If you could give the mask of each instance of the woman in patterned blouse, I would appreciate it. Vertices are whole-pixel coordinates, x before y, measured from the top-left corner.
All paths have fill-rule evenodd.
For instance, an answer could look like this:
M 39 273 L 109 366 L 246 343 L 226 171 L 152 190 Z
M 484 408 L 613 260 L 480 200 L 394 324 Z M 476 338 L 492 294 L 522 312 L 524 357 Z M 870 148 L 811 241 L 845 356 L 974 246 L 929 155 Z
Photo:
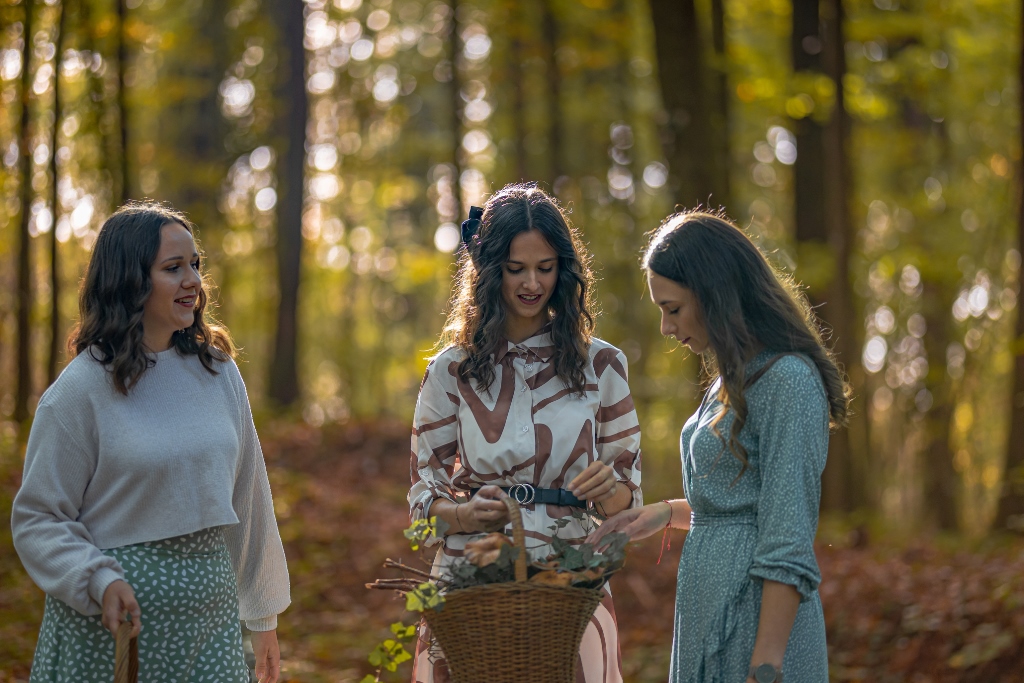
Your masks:
M 626 360 L 622 352 L 592 335 L 592 278 L 588 256 L 578 236 L 555 201 L 537 187 L 512 184 L 491 197 L 463 252 L 446 325 L 438 346 L 443 350 L 429 362 L 417 402 L 412 437 L 410 507 L 413 520 L 436 516 L 450 525 L 435 560 L 434 573 L 443 573 L 452 559 L 461 556 L 467 540 L 474 534 L 504 529 L 509 519 L 499 496 L 511 487 L 520 500 L 536 499 L 521 506 L 531 561 L 549 555 L 555 520 L 570 517 L 569 524 L 557 532 L 560 538 L 583 541 L 588 531 L 571 513 L 590 504 L 605 517 L 641 504 L 639 426 L 627 381 Z M 614 609 L 609 593 L 597 610 L 583 638 L 577 668 L 587 683 L 616 683 L 622 680 Z M 430 636 L 424 627 L 419 639 L 413 679 L 415 683 L 440 683 L 449 679 L 443 653 L 429 650 Z

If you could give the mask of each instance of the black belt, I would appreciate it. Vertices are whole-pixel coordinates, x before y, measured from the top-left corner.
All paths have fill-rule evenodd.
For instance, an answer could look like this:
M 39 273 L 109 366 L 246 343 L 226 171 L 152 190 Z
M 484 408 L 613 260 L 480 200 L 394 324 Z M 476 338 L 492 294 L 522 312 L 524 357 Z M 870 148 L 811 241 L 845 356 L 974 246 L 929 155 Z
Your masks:
M 516 484 L 512 486 L 501 486 L 502 490 L 522 505 L 533 504 L 545 504 L 586 508 L 588 502 L 578 498 L 566 489 L 537 488 L 530 484 Z M 470 497 L 474 496 L 480 489 L 470 489 Z

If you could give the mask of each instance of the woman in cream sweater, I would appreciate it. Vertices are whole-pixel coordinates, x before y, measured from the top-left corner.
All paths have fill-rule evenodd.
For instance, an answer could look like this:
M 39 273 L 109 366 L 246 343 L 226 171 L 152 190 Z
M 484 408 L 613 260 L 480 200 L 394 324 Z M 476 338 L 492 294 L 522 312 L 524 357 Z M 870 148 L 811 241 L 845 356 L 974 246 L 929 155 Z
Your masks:
M 265 683 L 279 680 L 280 657 L 276 634 L 277 615 L 289 604 L 289 579 L 266 471 L 242 378 L 232 358 L 234 349 L 227 331 L 207 321 L 207 295 L 191 224 L 182 214 L 155 203 L 125 205 L 105 222 L 99 234 L 80 293 L 80 321 L 68 344 L 74 358 L 40 400 L 29 438 L 23 480 L 12 509 L 13 541 L 26 570 L 47 595 L 30 681 L 110 682 L 113 674 L 114 638 L 119 623 L 129 617 L 139 638 L 141 680 L 247 682 L 239 618 L 252 630 L 257 676 Z

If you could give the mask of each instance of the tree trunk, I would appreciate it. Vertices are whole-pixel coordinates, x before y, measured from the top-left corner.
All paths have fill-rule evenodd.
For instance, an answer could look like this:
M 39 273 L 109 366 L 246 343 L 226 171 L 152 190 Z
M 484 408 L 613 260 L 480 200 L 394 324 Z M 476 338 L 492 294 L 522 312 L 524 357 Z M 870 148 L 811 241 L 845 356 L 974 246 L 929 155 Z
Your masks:
M 791 119 L 796 139 L 797 157 L 794 166 L 794 235 L 798 251 L 798 267 L 825 274 L 831 279 L 806 281 L 812 303 L 821 306 L 817 313 L 832 331 L 831 337 L 843 364 L 848 364 L 854 355 L 851 337 L 857 327 L 851 312 L 852 302 L 847 273 L 850 255 L 850 232 L 847 205 L 848 174 L 845 146 L 846 123 L 842 109 L 841 86 L 845 64 L 840 9 L 830 0 L 827 9 L 836 17 L 825 28 L 822 23 L 818 0 L 798 0 L 793 3 L 791 41 L 791 57 L 794 73 L 824 73 L 822 55 L 823 47 L 828 50 L 829 75 L 837 84 L 837 103 L 826 128 L 809 116 Z M 846 430 L 836 433 L 831 440 L 826 469 L 824 474 L 821 507 L 826 510 L 846 511 L 851 508 L 850 488 L 852 475 L 849 434 Z M 834 266 L 823 270 L 820 262 L 826 259 L 835 259 Z M 822 27 L 830 30 L 830 35 L 822 35 Z
M 306 130 L 308 111 L 305 74 L 306 68 L 304 42 L 304 3 L 300 0 L 282 0 L 277 6 L 280 13 L 279 22 L 283 36 L 281 53 L 284 64 L 277 100 L 285 106 L 285 113 L 280 120 L 280 136 L 284 145 L 279 154 L 276 254 L 277 258 L 279 295 L 275 340 L 268 395 L 283 407 L 293 404 L 299 397 L 297 361 L 298 345 L 298 293 L 300 281 L 302 234 L 301 229 L 304 181 Z
M 729 174 L 731 166 L 731 145 L 729 107 L 728 58 L 726 46 L 724 0 L 711 0 L 712 24 L 712 41 L 714 52 L 714 59 L 712 85 L 714 106 L 717 110 L 711 118 L 712 140 L 715 147 L 715 163 L 712 169 L 718 174 L 715 181 L 718 188 L 717 203 L 728 207 L 731 201 L 731 186 Z
M 19 149 L 20 179 L 20 223 L 17 265 L 17 287 L 16 306 L 17 334 L 16 338 L 17 356 L 17 385 L 15 396 L 14 418 L 17 423 L 25 423 L 29 417 L 29 403 L 32 391 L 31 338 L 32 277 L 31 238 L 29 230 L 32 196 L 31 106 L 33 74 L 32 65 L 34 25 L 33 20 L 34 1 L 24 0 L 24 19 L 22 69 L 22 107 Z
M 512 108 L 516 182 L 526 181 L 529 175 L 526 148 L 526 99 L 523 68 L 525 59 L 523 8 L 519 2 L 509 3 L 510 63 L 510 76 L 513 99 Z
M 794 165 L 795 215 L 795 236 L 799 243 L 813 242 L 818 245 L 825 245 L 828 241 L 824 196 L 824 139 L 822 126 L 809 116 L 792 121 L 796 138 L 797 158 Z M 791 42 L 792 65 L 795 73 L 805 72 L 822 73 L 821 52 L 822 46 L 818 0 L 796 0 L 793 4 Z
M 543 0 L 543 35 L 547 56 L 547 82 L 548 86 L 547 113 L 549 129 L 548 140 L 550 179 L 552 192 L 559 178 L 565 174 L 562 139 L 561 76 L 558 60 L 559 27 L 553 4 L 555 0 Z
M 117 4 L 118 24 L 117 56 L 118 80 L 117 96 L 118 108 L 119 154 L 120 166 L 118 170 L 119 182 L 117 193 L 113 195 L 118 205 L 123 205 L 132 195 L 130 184 L 130 172 L 126 75 L 127 63 L 127 13 L 126 0 L 115 0 Z
M 1010 407 L 1010 431 L 1007 442 L 1003 485 L 994 526 L 998 529 L 1008 529 L 1024 534 L 1024 312 L 1022 308 L 1024 296 L 1024 278 L 1018 273 L 1018 294 L 1017 317 L 1012 348 L 1014 357 Z M 1018 219 L 1016 248 L 1019 254 L 1024 254 L 1024 166 L 1018 169 Z M 1024 54 L 1023 46 L 1018 73 L 1018 82 L 1021 111 L 1019 125 L 1024 135 L 1024 88 Z
M 223 4 L 214 2 L 201 3 L 182 3 L 180 11 L 189 11 L 188 19 L 195 27 L 194 44 L 187 48 L 170 52 L 165 61 L 165 81 L 185 84 L 179 97 L 167 100 L 160 114 L 161 158 L 173 157 L 173 161 L 160 168 L 161 176 L 168 179 L 160 185 L 160 196 L 186 213 L 199 228 L 201 235 L 216 235 L 223 219 L 217 207 L 220 189 L 230 165 L 225 144 L 229 129 L 220 109 L 219 83 L 230 65 Z
M 60 14 L 57 26 L 57 34 L 54 40 L 56 48 L 54 73 L 53 120 L 50 149 L 51 205 L 53 216 L 50 238 L 50 291 L 51 299 L 50 332 L 47 366 L 47 383 L 52 384 L 56 378 L 61 348 L 61 319 L 60 304 L 61 286 L 59 245 L 56 228 L 60 203 L 59 196 L 59 174 L 57 156 L 59 141 L 59 134 L 62 118 L 62 94 L 60 74 L 68 15 L 67 0 L 63 0 L 57 10 Z
M 843 29 L 844 18 L 841 0 L 826 0 L 823 27 L 823 65 L 828 76 L 836 85 L 836 98 L 831 117 L 824 129 L 823 142 L 824 215 L 828 246 L 837 261 L 833 277 L 827 292 L 828 301 L 821 310 L 832 329 L 833 349 L 849 377 L 862 377 L 859 368 L 859 327 L 854 295 L 850 282 L 850 262 L 853 255 L 853 233 L 848 202 L 851 176 L 847 148 L 849 121 L 843 97 L 842 83 L 846 68 Z M 851 441 L 851 431 L 861 425 L 850 425 L 832 435 L 828 460 L 824 475 L 823 495 L 830 507 L 848 512 L 864 504 L 864 467 L 858 467 Z M 863 410 L 854 410 L 853 420 L 863 420 Z
M 468 217 L 463 215 L 461 178 L 462 106 L 461 82 L 458 66 L 463 49 L 458 18 L 459 0 L 449 0 L 451 15 L 449 40 L 450 48 L 451 72 L 449 82 L 449 94 L 451 105 L 451 121 L 453 141 L 452 152 L 452 162 L 454 169 L 454 174 L 452 190 L 453 194 L 456 226 Z
M 698 205 L 711 206 L 726 202 L 726 186 L 722 183 L 728 168 L 723 168 L 720 152 L 722 144 L 716 141 L 716 131 L 726 131 L 725 113 L 717 109 L 712 92 L 702 36 L 694 0 L 651 0 L 650 4 L 654 30 L 658 74 L 663 103 L 668 119 L 663 136 L 663 146 L 670 173 L 670 184 L 676 204 L 688 208 Z
M 953 453 L 950 444 L 950 429 L 955 401 L 945 369 L 946 343 L 950 338 L 948 301 L 952 299 L 943 287 L 925 281 L 923 296 L 923 312 L 926 322 L 927 333 L 923 338 L 929 369 L 924 386 L 932 394 L 932 408 L 925 413 L 925 445 L 920 456 L 924 485 L 924 512 L 929 521 L 941 530 L 954 530 L 958 528 L 957 506 L 959 481 L 953 465 Z

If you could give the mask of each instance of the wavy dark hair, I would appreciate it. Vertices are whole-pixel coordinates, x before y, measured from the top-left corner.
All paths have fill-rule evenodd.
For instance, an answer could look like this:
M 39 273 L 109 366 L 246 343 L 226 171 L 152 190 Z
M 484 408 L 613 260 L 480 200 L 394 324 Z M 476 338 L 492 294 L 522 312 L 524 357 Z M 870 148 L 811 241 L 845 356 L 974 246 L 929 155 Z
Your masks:
M 488 390 L 496 377 L 492 357 L 504 337 L 505 311 L 501 291 L 504 267 L 509 257 L 512 240 L 521 233 L 532 230 L 540 232 L 558 256 L 558 279 L 547 305 L 551 321 L 551 334 L 555 349 L 552 361 L 558 376 L 573 393 L 585 393 L 585 372 L 594 325 L 592 294 L 594 279 L 589 256 L 578 234 L 555 199 L 532 184 L 512 184 L 492 195 L 486 204 L 476 239 L 463 248 L 458 272 L 455 278 L 447 321 L 437 348 L 457 346 L 469 354 L 459 365 L 458 372 L 461 380 L 475 379 L 484 390 Z
M 672 214 L 652 233 L 642 258 L 642 268 L 673 281 L 694 293 L 700 318 L 708 333 L 709 351 L 702 354 L 705 371 L 711 381 L 720 376 L 722 384 L 717 397 L 724 406 L 712 423 L 714 432 L 742 464 L 740 477 L 748 466 L 745 450 L 737 438 L 749 414 L 744 392 L 746 365 L 760 346 L 777 353 L 796 352 L 809 356 L 822 378 L 829 406 L 830 427 L 834 429 L 846 424 L 851 390 L 830 349 L 823 342 L 820 324 L 807 298 L 790 276 L 773 267 L 749 237 L 722 214 L 699 211 Z M 727 441 L 718 430 L 717 426 L 730 406 L 736 415 Z
M 116 389 L 124 396 L 146 370 L 157 362 L 143 347 L 143 327 L 144 305 L 152 289 L 151 271 L 160 247 L 162 226 L 177 222 L 195 237 L 195 228 L 185 215 L 167 206 L 153 202 L 132 202 L 120 208 L 104 222 L 94 245 L 88 267 L 79 292 L 79 322 L 69 335 L 68 350 L 74 357 L 88 348 L 93 357 L 109 369 Z M 224 361 L 235 356 L 235 348 L 227 330 L 213 321 L 206 309 L 208 298 L 206 278 L 201 279 L 192 326 L 172 334 L 172 345 L 182 355 L 196 354 L 208 372 L 218 374 L 213 361 Z

